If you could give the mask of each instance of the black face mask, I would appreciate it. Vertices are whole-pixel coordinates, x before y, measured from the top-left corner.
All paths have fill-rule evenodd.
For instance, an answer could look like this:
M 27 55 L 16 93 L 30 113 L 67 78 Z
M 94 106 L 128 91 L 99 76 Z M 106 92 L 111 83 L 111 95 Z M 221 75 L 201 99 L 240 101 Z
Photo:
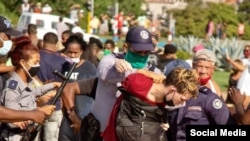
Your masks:
M 31 66 L 31 67 L 28 71 L 31 77 L 32 77 L 36 76 L 40 69 L 40 65 L 35 65 L 37 66 Z
M 174 106 L 173 100 L 169 100 L 168 102 L 165 98 L 165 102 L 168 106 L 172 106 L 170 107 Z
M 167 105 L 171 107 L 175 106 L 173 100 L 173 96 L 174 98 L 175 92 L 174 94 L 171 99 L 172 100 L 167 100 L 165 97 L 164 100 L 166 104 Z

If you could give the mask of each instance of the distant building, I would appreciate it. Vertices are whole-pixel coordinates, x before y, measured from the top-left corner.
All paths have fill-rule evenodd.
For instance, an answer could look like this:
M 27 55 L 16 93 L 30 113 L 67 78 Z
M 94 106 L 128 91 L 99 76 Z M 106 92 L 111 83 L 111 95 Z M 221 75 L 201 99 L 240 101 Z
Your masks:
M 153 18 L 155 18 L 159 15 L 165 14 L 163 12 L 163 9 L 167 10 L 174 9 L 185 9 L 187 5 L 186 0 L 145 0 L 145 1 L 147 4 L 150 11 L 152 12 Z

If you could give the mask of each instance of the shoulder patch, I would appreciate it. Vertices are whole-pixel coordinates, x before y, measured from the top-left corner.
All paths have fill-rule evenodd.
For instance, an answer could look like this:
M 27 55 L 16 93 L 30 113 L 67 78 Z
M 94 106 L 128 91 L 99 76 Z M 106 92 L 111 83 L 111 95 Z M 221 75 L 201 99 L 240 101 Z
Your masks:
M 220 99 L 216 98 L 215 100 L 214 98 L 213 104 L 213 108 L 218 109 L 222 108 L 223 103 L 222 102 Z
M 8 87 L 9 88 L 15 90 L 17 86 L 18 82 L 14 80 L 10 80 Z

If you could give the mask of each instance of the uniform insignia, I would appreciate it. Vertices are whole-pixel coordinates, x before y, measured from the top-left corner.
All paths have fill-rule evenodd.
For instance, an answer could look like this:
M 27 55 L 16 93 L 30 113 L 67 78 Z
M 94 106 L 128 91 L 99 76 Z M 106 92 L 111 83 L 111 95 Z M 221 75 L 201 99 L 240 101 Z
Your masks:
M 17 86 L 18 82 L 14 80 L 10 80 L 8 87 L 9 88 L 15 90 Z
M 219 99 L 215 99 L 213 102 L 213 108 L 218 109 L 220 109 L 222 106 L 222 101 Z
M 149 37 L 149 35 L 147 31 L 144 30 L 140 32 L 140 34 L 141 38 L 146 39 L 150 38 Z

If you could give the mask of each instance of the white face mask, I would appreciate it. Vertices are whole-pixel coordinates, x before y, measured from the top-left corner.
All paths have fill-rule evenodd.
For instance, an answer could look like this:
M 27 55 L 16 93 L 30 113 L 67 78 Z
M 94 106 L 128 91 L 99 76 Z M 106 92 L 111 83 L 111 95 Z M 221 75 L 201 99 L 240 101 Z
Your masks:
M 79 63 L 80 62 L 80 58 L 71 58 L 71 61 L 75 63 Z
M 0 39 L 3 43 L 3 45 L 0 49 L 0 56 L 4 56 L 8 54 L 11 49 L 13 44 L 11 40 L 4 41 L 4 40 L 0 38 Z

